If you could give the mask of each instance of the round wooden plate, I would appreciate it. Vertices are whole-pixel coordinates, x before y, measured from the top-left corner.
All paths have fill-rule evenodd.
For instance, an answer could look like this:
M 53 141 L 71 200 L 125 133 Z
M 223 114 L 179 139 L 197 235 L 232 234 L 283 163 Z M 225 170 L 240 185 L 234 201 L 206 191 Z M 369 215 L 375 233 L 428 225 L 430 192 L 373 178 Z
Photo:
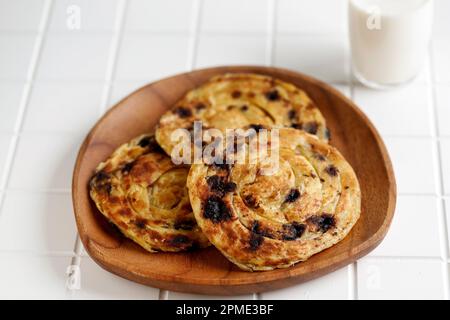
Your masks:
M 219 67 L 200 70 L 174 76 L 148 85 L 134 92 L 111 109 L 101 118 L 86 138 L 79 152 L 73 176 L 73 201 L 76 220 L 81 239 L 89 255 L 103 268 L 124 278 L 154 287 L 177 291 L 219 295 L 235 295 L 266 291 L 286 287 L 312 279 L 340 268 L 367 254 L 381 242 L 387 232 L 393 216 L 396 200 L 396 184 L 390 160 L 385 147 L 377 131 L 368 119 L 352 102 L 330 86 L 308 76 L 283 69 L 253 66 L 243 67 Z M 210 248 L 187 253 L 149 253 L 116 232 L 97 210 L 89 196 L 88 182 L 99 162 L 103 161 L 121 144 L 140 134 L 151 131 L 162 114 L 189 90 L 201 84 L 212 76 L 227 72 L 253 72 L 272 76 L 292 83 L 304 89 L 315 101 L 326 118 L 332 135 L 331 143 L 340 150 L 355 170 L 360 182 L 362 194 L 362 212 L 361 217 L 351 232 L 343 241 L 303 262 L 289 268 L 263 272 L 244 272 L 233 265 L 214 248 Z

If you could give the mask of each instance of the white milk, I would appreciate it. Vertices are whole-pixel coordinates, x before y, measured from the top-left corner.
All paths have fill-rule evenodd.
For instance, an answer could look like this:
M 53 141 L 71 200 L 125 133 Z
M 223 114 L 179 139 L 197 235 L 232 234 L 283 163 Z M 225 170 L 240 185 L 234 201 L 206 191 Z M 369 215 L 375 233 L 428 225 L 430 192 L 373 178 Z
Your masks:
M 365 84 L 374 87 L 387 87 L 401 84 L 413 79 L 419 72 L 425 60 L 431 34 L 433 15 L 433 0 L 349 0 L 349 26 L 353 65 L 353 70 L 357 78 Z

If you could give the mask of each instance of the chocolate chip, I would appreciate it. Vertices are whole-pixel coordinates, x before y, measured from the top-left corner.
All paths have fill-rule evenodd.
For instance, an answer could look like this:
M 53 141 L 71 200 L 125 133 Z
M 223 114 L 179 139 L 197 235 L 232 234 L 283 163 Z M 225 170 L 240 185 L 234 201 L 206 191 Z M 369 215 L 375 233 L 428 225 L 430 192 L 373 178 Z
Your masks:
M 181 221 L 176 221 L 174 224 L 174 229 L 179 230 L 186 230 L 188 231 L 193 230 L 193 229 L 196 224 L 197 223 L 193 220 L 179 220 Z
M 185 107 L 184 107 L 181 106 L 174 109 L 174 113 L 178 115 L 181 118 L 186 118 L 191 116 L 192 114 L 191 110 Z
M 157 142 L 154 136 L 147 136 L 143 138 L 138 142 L 138 145 L 143 148 L 147 148 L 149 153 L 152 152 L 162 153 L 164 152 Z
M 267 92 L 266 93 L 265 95 L 268 100 L 272 101 L 276 101 L 280 99 L 280 96 L 278 91 L 276 90 L 272 90 Z
M 311 134 L 316 134 L 318 130 L 318 126 L 317 122 L 309 122 L 304 124 L 303 123 L 302 129 L 307 132 Z
M 257 208 L 258 206 L 256 202 L 256 199 L 251 195 L 246 195 L 243 199 L 244 202 L 248 207 L 253 208 Z
M 291 120 L 295 119 L 297 116 L 297 112 L 295 110 L 291 109 L 288 113 L 288 118 Z
M 231 219 L 231 214 L 228 208 L 225 203 L 220 197 L 214 196 L 209 196 L 206 200 L 204 207 L 204 212 L 203 214 L 205 218 L 210 219 L 214 223 L 219 223 L 223 221 L 227 221 Z
M 240 110 L 244 112 L 247 111 L 249 110 L 247 109 L 249 109 L 247 105 L 242 105 L 244 106 L 241 106 Z
M 148 222 L 144 219 L 136 219 L 135 221 L 134 219 L 134 224 L 137 228 L 141 229 L 145 229 L 146 225 L 146 222 Z
M 307 219 L 308 222 L 313 224 L 317 226 L 322 232 L 326 232 L 327 231 L 331 228 L 335 226 L 336 222 L 334 217 L 332 215 L 328 214 L 323 214 L 320 216 L 313 216 Z
M 257 131 L 261 130 L 265 128 L 263 125 L 259 124 L 250 124 L 249 126 L 250 128 L 255 130 L 256 131 Z
M 325 172 L 329 175 L 334 177 L 337 176 L 337 175 L 339 171 L 334 165 L 330 165 L 325 168 Z
M 251 252 L 252 251 L 256 251 L 262 244 L 264 240 L 264 238 L 260 235 L 252 232 L 250 235 L 249 244 Z
M 237 90 L 234 90 L 231 94 L 232 98 L 236 99 L 241 97 L 241 93 L 242 95 L 241 91 Z
M 191 242 L 191 241 L 188 236 L 182 235 L 178 235 L 174 237 L 170 240 L 171 245 L 178 246 L 178 245 L 187 244 Z
M 229 182 L 225 181 L 225 177 L 221 177 L 217 175 L 214 175 L 207 178 L 207 183 L 211 191 L 215 192 L 218 196 L 223 197 L 226 193 L 235 191 L 236 189 L 236 184 L 233 182 Z
M 300 197 L 300 193 L 298 189 L 291 189 L 289 193 L 285 198 L 285 203 L 290 203 L 294 202 Z
M 350 187 L 349 186 L 345 186 L 345 190 L 348 190 Z
M 293 222 L 292 224 L 287 224 L 283 225 L 283 232 L 282 239 L 284 240 L 291 241 L 301 237 L 306 229 L 306 226 L 297 222 Z

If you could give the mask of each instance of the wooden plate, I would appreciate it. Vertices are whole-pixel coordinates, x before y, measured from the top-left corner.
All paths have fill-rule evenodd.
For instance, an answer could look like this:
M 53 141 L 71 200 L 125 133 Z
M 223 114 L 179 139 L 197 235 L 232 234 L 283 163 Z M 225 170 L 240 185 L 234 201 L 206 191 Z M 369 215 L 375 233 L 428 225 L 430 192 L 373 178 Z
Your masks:
M 150 84 L 133 93 L 115 106 L 101 118 L 86 138 L 79 152 L 73 176 L 73 203 L 79 234 L 88 254 L 103 268 L 122 277 L 151 286 L 176 291 L 221 295 L 237 295 L 283 288 L 315 278 L 347 265 L 371 251 L 381 242 L 387 232 L 393 216 L 396 199 L 396 184 L 390 160 L 385 147 L 377 131 L 363 113 L 348 99 L 331 87 L 308 76 L 282 69 L 263 67 L 218 67 L 185 73 Z M 152 130 L 161 115 L 189 90 L 203 83 L 212 76 L 226 72 L 253 72 L 272 76 L 292 83 L 304 89 L 315 101 L 326 118 L 332 134 L 331 143 L 339 149 L 354 168 L 359 179 L 362 192 L 362 212 L 361 217 L 351 232 L 343 241 L 303 262 L 287 269 L 253 273 L 241 271 L 220 254 L 214 247 L 189 253 L 148 253 L 141 248 L 112 229 L 90 200 L 88 192 L 88 182 L 97 164 L 107 158 L 116 147 L 138 135 Z

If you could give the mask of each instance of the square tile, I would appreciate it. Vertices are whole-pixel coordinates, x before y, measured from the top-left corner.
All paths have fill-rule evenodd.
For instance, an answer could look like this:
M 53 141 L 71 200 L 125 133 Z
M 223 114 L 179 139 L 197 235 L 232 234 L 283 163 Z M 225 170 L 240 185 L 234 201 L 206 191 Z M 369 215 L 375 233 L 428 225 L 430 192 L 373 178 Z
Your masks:
M 144 86 L 149 83 L 149 81 L 143 80 L 139 80 L 137 81 L 126 81 L 116 82 L 111 86 L 110 91 L 108 102 L 108 107 L 112 107 L 113 106 L 124 98 L 140 88 Z
M 202 31 L 215 32 L 219 32 L 223 31 L 230 32 L 246 33 L 251 32 L 265 32 L 268 28 L 268 11 L 269 7 L 268 0 L 216 0 L 212 1 L 203 1 L 202 18 L 200 24 Z
M 139 299 L 156 300 L 159 296 L 159 289 L 157 289 L 141 285 L 119 277 L 103 269 L 99 266 L 91 259 L 87 257 L 83 257 L 81 260 L 80 269 L 81 285 L 79 290 L 73 290 L 73 298 L 78 299 Z
M 441 161 L 443 173 L 444 190 L 445 194 L 450 195 L 450 139 L 443 139 L 440 144 L 440 153 L 442 158 Z
M 0 0 L 0 30 L 12 30 L 16 31 L 18 30 L 23 31 L 38 30 L 39 25 L 42 15 L 44 0 L 16 0 L 12 1 L 8 0 Z
M 205 295 L 195 294 L 176 292 L 168 292 L 168 300 L 250 300 L 254 299 L 252 294 L 247 295 L 233 296 L 221 296 Z
M 49 31 L 67 32 L 90 31 L 108 31 L 113 30 L 116 18 L 118 1 L 116 0 L 57 0 L 54 4 L 50 18 Z
M 76 235 L 76 227 L 74 218 L 72 212 L 72 203 L 70 194 L 51 194 L 7 191 L 4 200 L 0 217 L 0 250 L 31 251 L 39 253 L 58 252 L 65 252 L 69 253 L 73 251 Z
M 348 291 L 349 275 L 348 268 L 343 268 L 339 270 L 308 282 L 283 289 L 264 293 L 262 293 L 262 299 L 264 300 L 268 299 L 283 300 L 337 300 L 348 299 Z
M 41 57 L 37 71 L 37 80 L 104 80 L 106 74 L 106 70 L 110 49 L 111 35 L 74 33 L 68 34 L 52 34 L 47 37 L 41 53 Z
M 444 299 L 444 284 L 442 274 L 442 264 L 440 260 L 401 259 L 384 259 L 364 258 L 358 262 L 358 297 L 361 299 L 407 299 Z
M 274 60 L 276 66 L 288 68 L 302 72 L 318 78 L 324 81 L 334 83 L 349 83 L 349 54 L 347 36 L 338 37 L 321 35 L 310 36 L 312 35 L 278 35 L 275 42 L 275 56 Z
M 73 132 L 83 134 L 87 133 L 90 127 L 94 124 L 95 120 L 99 117 L 99 113 L 103 91 L 103 85 L 100 83 L 54 83 L 38 82 L 32 88 L 23 128 L 23 132 Z
M 36 36 L 31 34 L 2 33 L 0 36 L 0 80 L 22 80 L 27 78 L 30 65 L 31 58 L 35 44 Z
M 440 257 L 439 222 L 439 217 L 438 200 L 436 197 L 424 196 L 399 196 L 397 200 L 397 205 L 396 210 L 391 227 L 386 237 L 380 245 L 374 251 L 370 253 L 371 256 L 414 257 Z M 420 237 L 417 236 L 420 232 Z
M 6 172 L 5 171 L 5 167 L 8 155 L 9 155 L 11 143 L 12 136 L 7 134 L 0 134 L 0 151 L 1 149 L 0 156 L 0 185 L 4 180 Z
M 450 122 L 449 124 L 450 116 L 450 84 L 448 85 L 436 85 L 436 92 L 437 114 L 438 124 L 439 130 L 439 134 L 445 136 L 450 136 Z
M 347 31 L 347 0 L 334 0 L 332 1 L 326 0 L 304 1 L 292 0 L 279 0 L 277 11 L 277 32 L 300 33 L 343 33 Z
M 116 73 L 116 81 L 134 80 L 145 80 L 149 81 L 177 73 L 182 72 L 186 70 L 188 53 L 188 37 L 175 35 L 167 36 L 148 34 L 126 34 L 123 39 L 118 57 Z
M 199 41 L 197 57 L 195 67 L 201 68 L 202 67 L 224 65 L 264 65 L 266 60 L 266 37 L 262 36 L 233 36 L 229 35 L 209 36 L 204 35 L 200 37 Z
M 448 41 L 448 37 L 435 37 L 433 40 L 434 65 L 436 81 L 441 82 L 450 83 L 450 59 L 447 58 L 450 56 L 450 41 Z
M 24 88 L 24 84 L 19 84 L 7 82 L 0 82 L 0 132 L 13 132 L 16 122 L 23 92 Z
M 165 31 L 188 32 L 191 26 L 194 7 L 193 5 L 194 1 L 192 0 L 154 0 L 150 1 L 146 0 L 130 0 L 127 6 L 127 12 L 125 20 L 125 31 Z
M 433 152 L 433 140 L 424 138 L 417 139 L 407 138 L 395 138 L 392 137 L 384 139 L 392 161 L 396 178 L 398 193 L 413 193 L 436 194 L 435 168 L 435 164 Z
M 0 265 L 0 299 L 59 299 L 63 299 L 67 298 L 66 291 L 66 271 L 67 267 L 70 263 L 70 257 L 37 256 L 36 255 L 12 253 L 0 253 L 0 259 L 2 262 Z
M 10 188 L 41 190 L 56 189 L 71 189 L 72 173 L 77 153 L 83 139 L 84 135 L 27 134 L 23 134 L 19 139 L 17 148 L 13 162 L 12 172 L 9 183 Z
M 431 112 L 430 114 L 431 104 L 430 89 L 424 85 L 410 85 L 395 90 L 379 91 L 366 88 L 358 84 L 354 90 L 354 100 L 362 109 L 374 123 L 377 128 L 382 135 L 431 136 L 432 131 L 431 124 Z
M 450 21 L 448 18 L 448 14 L 450 11 L 450 2 L 447 0 L 435 0 L 435 5 L 434 28 L 434 34 L 441 35 L 450 35 Z

